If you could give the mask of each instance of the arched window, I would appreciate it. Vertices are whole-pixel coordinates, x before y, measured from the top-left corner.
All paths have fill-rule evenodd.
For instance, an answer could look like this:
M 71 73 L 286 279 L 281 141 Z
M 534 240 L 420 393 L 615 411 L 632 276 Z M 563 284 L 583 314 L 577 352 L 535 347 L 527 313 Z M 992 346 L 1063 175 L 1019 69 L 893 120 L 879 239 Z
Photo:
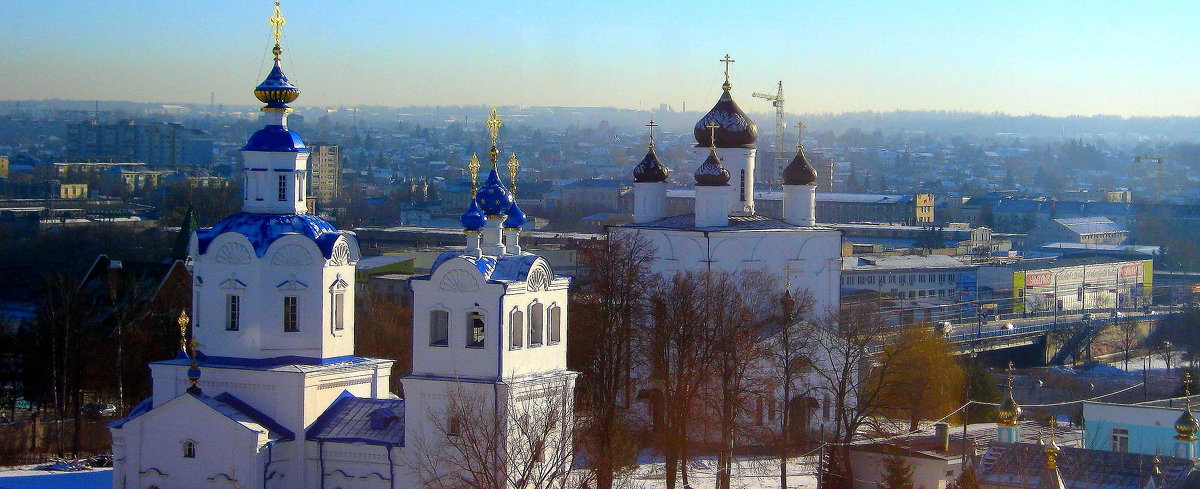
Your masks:
M 467 314 L 467 329 L 466 348 L 485 348 L 485 323 L 483 314 L 478 312 L 471 312 Z
M 529 309 L 529 343 L 531 347 L 542 345 L 544 340 L 544 318 L 543 305 L 540 303 L 533 303 Z
M 191 440 L 186 440 L 183 445 L 183 457 L 188 458 L 196 458 L 196 443 Z
M 429 342 L 430 346 L 441 347 L 448 347 L 448 331 L 449 315 L 448 311 L 440 310 L 432 310 L 430 313 L 430 320 L 429 331 L 430 338 Z
M 561 307 L 552 304 L 549 310 L 549 319 L 550 327 L 548 344 L 556 344 L 560 342 L 562 333 L 561 316 Z
M 515 310 L 511 313 L 510 322 L 510 349 L 520 349 L 523 345 L 523 327 L 524 323 L 523 318 L 523 313 L 519 310 Z

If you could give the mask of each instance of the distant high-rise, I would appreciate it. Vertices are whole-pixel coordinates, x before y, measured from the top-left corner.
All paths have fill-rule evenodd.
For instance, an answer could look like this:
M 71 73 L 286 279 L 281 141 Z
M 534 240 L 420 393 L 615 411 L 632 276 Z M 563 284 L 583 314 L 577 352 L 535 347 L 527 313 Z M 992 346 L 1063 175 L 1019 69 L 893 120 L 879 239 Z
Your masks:
M 338 199 L 341 179 L 342 162 L 340 156 L 340 149 L 338 145 L 318 144 L 310 144 L 311 154 L 309 164 L 311 174 L 309 182 L 309 194 L 315 197 L 321 205 L 330 205 Z
M 115 123 L 103 124 L 93 120 L 67 125 L 67 156 L 81 158 L 113 158 L 159 165 L 176 165 L 209 166 L 213 160 L 213 141 L 202 131 L 187 128 L 177 123 L 162 123 L 140 124 L 129 119 Z

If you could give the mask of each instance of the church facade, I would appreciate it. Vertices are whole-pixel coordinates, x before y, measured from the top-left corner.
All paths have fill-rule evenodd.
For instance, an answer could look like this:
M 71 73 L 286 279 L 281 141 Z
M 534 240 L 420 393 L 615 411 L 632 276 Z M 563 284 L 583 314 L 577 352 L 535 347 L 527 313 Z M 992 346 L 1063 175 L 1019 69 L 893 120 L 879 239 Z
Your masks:
M 175 359 L 152 363 L 153 395 L 111 426 L 114 458 L 114 489 L 227 488 L 408 488 L 488 476 L 493 487 L 512 487 L 522 480 L 537 488 L 565 473 L 571 462 L 572 396 L 576 374 L 566 369 L 568 278 L 555 274 L 546 259 L 520 251 L 519 229 L 524 217 L 498 174 L 496 140 L 499 118 L 493 117 L 492 171 L 462 216 L 468 247 L 442 255 L 427 276 L 413 279 L 414 372 L 402 380 L 407 398 L 401 399 L 388 391 L 393 360 L 365 358 L 354 355 L 354 265 L 361 257 L 355 234 L 340 230 L 306 209 L 309 148 L 287 125 L 288 106 L 301 92 L 283 73 L 279 40 L 283 19 L 277 5 L 271 22 L 275 30 L 274 68 L 254 93 L 263 104 L 265 124 L 245 145 L 243 210 L 193 234 L 188 248 L 194 275 L 192 318 L 181 317 L 181 337 L 192 336 Z M 483 466 L 485 475 L 473 474 L 450 460 Z M 467 452 L 477 452 L 483 444 L 488 455 L 472 461 Z M 510 177 L 516 179 L 516 155 L 509 161 Z

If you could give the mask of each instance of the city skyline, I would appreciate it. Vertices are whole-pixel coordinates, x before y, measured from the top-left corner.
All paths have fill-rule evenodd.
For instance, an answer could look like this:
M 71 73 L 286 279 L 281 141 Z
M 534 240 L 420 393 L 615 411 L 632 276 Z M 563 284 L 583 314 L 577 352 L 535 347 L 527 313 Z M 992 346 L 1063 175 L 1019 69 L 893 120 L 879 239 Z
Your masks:
M 411 5 L 374 1 L 344 2 L 334 9 L 311 1 L 293 0 L 282 5 L 289 24 L 284 39 L 284 70 L 304 92 L 300 105 L 460 105 L 599 106 L 650 110 L 663 104 L 703 111 L 716 100 L 723 77 L 719 58 L 728 53 L 736 60 L 730 71 L 736 97 L 747 111 L 767 111 L 769 103 L 749 97 L 752 91 L 771 91 L 782 79 L 789 113 L 912 110 L 944 110 L 1053 115 L 1200 115 L 1200 97 L 1191 86 L 1200 65 L 1190 46 L 1200 39 L 1187 22 L 1200 13 L 1199 5 L 1176 2 L 1151 2 L 1132 6 L 1115 3 L 1042 5 L 1034 2 L 982 5 L 937 2 L 899 7 L 877 2 L 831 5 L 796 6 L 613 2 L 506 5 L 503 11 L 459 4 Z M 21 19 L 4 42 L 9 55 L 0 64 L 0 87 L 10 100 L 55 98 L 200 103 L 253 104 L 248 88 L 260 82 L 270 65 L 269 2 L 231 2 L 146 6 L 127 0 L 100 3 L 71 2 L 53 11 L 31 4 L 9 4 L 9 18 Z

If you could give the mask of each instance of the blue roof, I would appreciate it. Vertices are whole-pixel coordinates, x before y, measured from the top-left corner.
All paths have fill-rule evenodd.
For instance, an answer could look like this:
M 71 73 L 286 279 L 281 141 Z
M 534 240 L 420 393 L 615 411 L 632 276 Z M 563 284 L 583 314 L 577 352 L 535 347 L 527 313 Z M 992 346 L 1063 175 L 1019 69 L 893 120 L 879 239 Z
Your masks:
M 539 256 L 530 254 L 514 255 L 507 255 L 499 257 L 487 256 L 476 257 L 451 251 L 442 253 L 435 261 L 430 270 L 430 275 L 436 272 L 437 268 L 450 259 L 461 259 L 471 263 L 476 267 L 488 282 L 509 282 L 526 280 L 528 272 Z
M 254 133 L 241 151 L 286 152 L 306 152 L 310 151 L 297 133 L 288 129 L 281 125 L 268 125 Z
M 203 394 L 184 394 L 192 396 L 215 411 L 237 422 L 247 421 L 255 423 L 268 430 L 272 438 L 288 440 L 294 439 L 294 433 L 273 419 L 242 401 L 228 392 L 223 392 L 213 398 Z M 108 424 L 112 428 L 120 428 L 128 422 L 152 410 L 152 398 L 147 398 L 134 407 L 128 416 Z
M 338 231 L 333 225 L 317 216 L 308 214 L 272 214 L 238 213 L 225 218 L 211 228 L 200 229 L 196 231 L 200 254 L 206 253 L 209 245 L 217 236 L 229 232 L 236 232 L 245 236 L 255 249 L 256 254 L 259 258 L 263 257 L 272 243 L 286 235 L 297 234 L 306 236 L 315 241 L 325 258 L 330 258 L 333 246 L 339 236 L 353 236 L 351 232 Z
M 345 443 L 361 443 L 377 445 L 404 446 L 405 438 L 404 400 L 398 399 L 375 399 L 355 397 L 347 392 L 343 392 L 306 432 L 306 439 L 312 441 L 340 442 Z
M 350 355 L 322 358 L 317 357 L 285 356 L 265 358 L 252 358 L 217 356 L 206 355 L 201 350 L 196 353 L 198 365 L 202 367 L 210 366 L 217 367 L 234 367 L 250 369 L 268 370 L 284 366 L 298 365 L 311 366 L 317 366 L 341 363 L 359 363 L 371 361 L 366 358 Z M 186 357 L 181 358 L 177 357 L 172 359 L 153 363 L 181 365 L 187 365 L 192 361 Z

